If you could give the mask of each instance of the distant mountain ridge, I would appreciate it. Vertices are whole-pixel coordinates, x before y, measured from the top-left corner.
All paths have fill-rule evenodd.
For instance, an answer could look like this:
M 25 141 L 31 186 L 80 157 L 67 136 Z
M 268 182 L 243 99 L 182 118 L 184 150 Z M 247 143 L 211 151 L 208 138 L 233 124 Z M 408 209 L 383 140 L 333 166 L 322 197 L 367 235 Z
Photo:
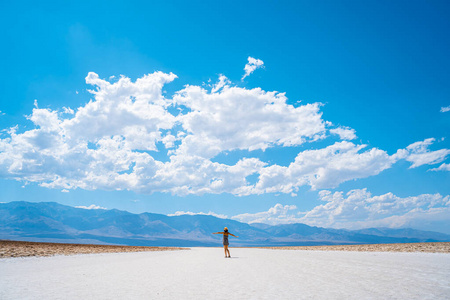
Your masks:
M 231 240 L 231 246 L 283 246 L 306 245 L 360 244 L 381 243 L 446 242 L 450 241 L 450 235 L 434 232 L 406 229 L 372 228 L 354 231 L 313 227 L 303 224 L 289 224 L 272 226 L 265 224 L 248 224 L 228 219 L 223 219 L 206 215 L 191 215 L 171 216 L 149 213 L 134 214 L 126 211 L 97 209 L 86 209 L 67 206 L 52 202 L 33 203 L 29 202 L 0 203 L 0 239 L 78 243 L 135 245 L 158 246 L 221 246 L 221 237 L 211 233 L 222 230 L 226 225 L 229 229 L 240 238 Z

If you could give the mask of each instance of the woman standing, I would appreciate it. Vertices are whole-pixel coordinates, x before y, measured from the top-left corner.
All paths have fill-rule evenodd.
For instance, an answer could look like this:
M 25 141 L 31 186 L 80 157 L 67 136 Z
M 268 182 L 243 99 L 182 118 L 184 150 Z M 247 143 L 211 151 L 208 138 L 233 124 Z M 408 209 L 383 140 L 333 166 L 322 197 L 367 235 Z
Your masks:
M 239 236 L 236 236 L 228 232 L 228 228 L 226 227 L 224 228 L 224 232 L 216 232 L 212 234 L 223 234 L 223 244 L 225 253 L 225 257 L 230 257 L 230 253 L 228 249 L 229 242 L 228 241 L 228 236 L 230 235 L 237 238 Z M 227 255 L 228 252 L 228 256 Z

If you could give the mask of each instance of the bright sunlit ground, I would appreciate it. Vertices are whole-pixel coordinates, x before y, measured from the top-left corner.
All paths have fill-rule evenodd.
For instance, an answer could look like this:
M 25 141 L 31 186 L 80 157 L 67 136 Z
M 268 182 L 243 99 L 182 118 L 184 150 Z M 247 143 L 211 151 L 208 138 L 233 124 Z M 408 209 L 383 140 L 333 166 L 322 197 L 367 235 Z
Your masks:
M 273 299 L 445 299 L 450 297 L 450 255 L 439 253 L 341 252 L 309 251 L 290 251 L 259 249 L 231 249 L 232 259 L 225 259 L 222 248 L 193 248 L 187 251 L 175 251 L 101 254 L 31 258 L 9 258 L 0 260 L 0 299 L 7 299 Z

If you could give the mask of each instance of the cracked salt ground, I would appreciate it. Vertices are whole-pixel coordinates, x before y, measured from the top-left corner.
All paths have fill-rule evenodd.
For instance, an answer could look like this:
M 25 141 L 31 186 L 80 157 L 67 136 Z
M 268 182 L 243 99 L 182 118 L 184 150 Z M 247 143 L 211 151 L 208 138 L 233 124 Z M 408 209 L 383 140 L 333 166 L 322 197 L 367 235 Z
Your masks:
M 319 251 L 283 251 L 279 250 L 231 248 L 232 259 L 224 259 L 222 248 L 193 248 L 189 251 L 125 253 L 102 254 L 29 258 L 9 258 L 0 260 L 0 299 L 210 299 L 307 299 L 450 299 L 450 254 L 434 253 L 331 252 Z

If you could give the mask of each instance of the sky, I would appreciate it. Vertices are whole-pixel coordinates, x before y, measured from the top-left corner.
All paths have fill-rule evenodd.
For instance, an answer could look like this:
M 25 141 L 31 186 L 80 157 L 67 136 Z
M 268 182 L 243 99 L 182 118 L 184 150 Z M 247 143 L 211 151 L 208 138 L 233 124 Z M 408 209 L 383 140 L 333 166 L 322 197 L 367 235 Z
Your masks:
M 298 222 L 313 226 L 354 229 L 371 227 L 412 228 L 450 233 L 450 34 L 450 4 L 445 1 L 81 1 L 0 1 L 0 58 L 0 201 L 54 202 L 91 209 L 119 209 L 136 213 L 149 212 L 172 215 L 189 214 L 208 214 L 249 223 L 285 224 Z

